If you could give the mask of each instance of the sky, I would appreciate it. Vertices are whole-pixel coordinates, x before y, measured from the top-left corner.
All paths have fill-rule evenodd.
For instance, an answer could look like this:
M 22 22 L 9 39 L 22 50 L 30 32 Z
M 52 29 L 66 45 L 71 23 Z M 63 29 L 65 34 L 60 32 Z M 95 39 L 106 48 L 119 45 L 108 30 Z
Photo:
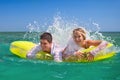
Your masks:
M 60 15 L 61 17 L 65 16 L 63 17 L 75 20 L 73 19 L 75 18 L 79 21 L 86 23 L 90 21 L 91 20 L 97 23 L 100 27 L 100 31 L 107 31 L 120 32 L 120 0 L 0 0 L 0 32 L 9 31 L 27 31 L 26 26 L 30 23 L 35 22 L 33 21 L 38 21 L 38 23 L 40 24 L 39 22 L 43 22 L 44 23 L 49 21 L 47 20 L 52 20 L 55 15 L 56 15 L 59 11 L 61 15 Z

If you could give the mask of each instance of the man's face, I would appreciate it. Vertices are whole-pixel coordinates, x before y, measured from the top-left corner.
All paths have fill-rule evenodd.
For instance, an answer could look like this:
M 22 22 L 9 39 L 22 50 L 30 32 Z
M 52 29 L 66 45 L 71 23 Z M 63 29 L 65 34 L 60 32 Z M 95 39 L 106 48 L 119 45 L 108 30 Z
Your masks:
M 45 39 L 41 39 L 40 44 L 41 42 L 41 47 L 43 51 L 48 52 L 50 53 L 51 49 L 52 43 L 50 43 Z

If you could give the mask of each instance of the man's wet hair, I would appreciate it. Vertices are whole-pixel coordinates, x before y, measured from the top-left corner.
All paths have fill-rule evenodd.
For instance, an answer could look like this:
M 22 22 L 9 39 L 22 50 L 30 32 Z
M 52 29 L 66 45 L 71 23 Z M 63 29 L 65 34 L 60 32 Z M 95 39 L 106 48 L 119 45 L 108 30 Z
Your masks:
M 40 40 L 43 39 L 47 40 L 49 43 L 52 43 L 52 35 L 48 32 L 44 32 L 44 33 L 40 35 Z

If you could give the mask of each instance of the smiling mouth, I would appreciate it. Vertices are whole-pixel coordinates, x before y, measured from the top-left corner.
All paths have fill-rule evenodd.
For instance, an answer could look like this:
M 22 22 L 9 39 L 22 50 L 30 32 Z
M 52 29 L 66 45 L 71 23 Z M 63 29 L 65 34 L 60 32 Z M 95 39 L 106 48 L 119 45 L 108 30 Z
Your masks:
M 81 42 L 81 40 L 77 40 L 76 42 Z

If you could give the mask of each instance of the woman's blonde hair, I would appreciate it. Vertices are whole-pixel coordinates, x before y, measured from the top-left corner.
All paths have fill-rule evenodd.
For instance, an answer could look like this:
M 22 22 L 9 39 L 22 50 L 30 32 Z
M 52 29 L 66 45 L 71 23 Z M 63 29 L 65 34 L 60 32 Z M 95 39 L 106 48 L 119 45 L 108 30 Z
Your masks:
M 86 33 L 84 29 L 82 28 L 77 28 L 73 30 L 73 34 L 77 31 L 79 31 L 82 35 L 85 41 L 86 37 Z

